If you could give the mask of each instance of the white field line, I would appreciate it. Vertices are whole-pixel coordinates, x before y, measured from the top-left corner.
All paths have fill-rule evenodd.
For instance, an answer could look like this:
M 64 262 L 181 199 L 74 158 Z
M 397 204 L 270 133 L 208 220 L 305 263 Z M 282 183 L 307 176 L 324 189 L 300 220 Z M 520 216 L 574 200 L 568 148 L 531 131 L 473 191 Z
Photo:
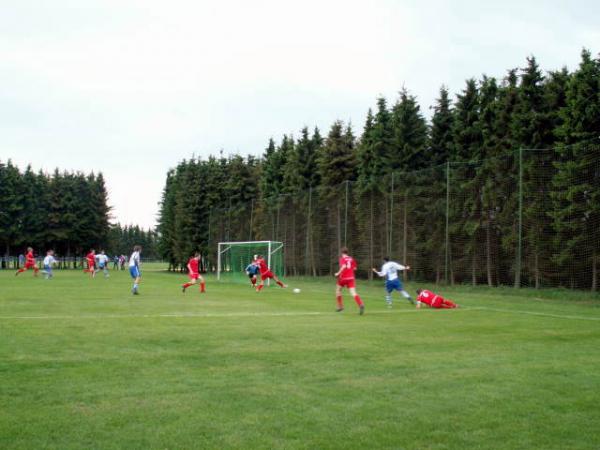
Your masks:
M 565 315 L 546 313 L 530 311 L 518 310 L 510 310 L 497 308 L 485 307 L 470 307 L 469 310 L 476 311 L 476 310 L 489 311 L 505 313 L 520 315 L 528 315 L 561 319 L 573 320 L 596 321 L 600 321 L 600 317 L 590 317 L 570 315 Z
M 340 314 L 335 312 L 300 311 L 298 312 L 260 312 L 255 313 L 251 312 L 223 313 L 175 313 L 153 314 L 108 314 L 86 315 L 58 315 L 36 316 L 0 316 L 0 320 L 59 320 L 82 319 L 105 319 L 150 318 L 202 318 L 255 317 L 284 317 L 307 316 L 326 316 Z M 409 313 L 417 313 L 420 311 L 414 310 L 388 310 L 384 311 L 367 311 L 366 314 L 371 315 Z M 358 314 L 358 312 L 348 308 L 344 314 Z

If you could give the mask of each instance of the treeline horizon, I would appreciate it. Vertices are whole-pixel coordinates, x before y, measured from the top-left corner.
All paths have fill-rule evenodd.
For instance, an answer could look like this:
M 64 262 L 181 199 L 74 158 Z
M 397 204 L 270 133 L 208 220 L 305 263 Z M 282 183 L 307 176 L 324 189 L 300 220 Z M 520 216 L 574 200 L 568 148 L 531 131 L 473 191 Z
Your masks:
M 134 245 L 143 245 L 145 257 L 151 259 L 159 258 L 156 249 L 157 235 L 154 229 L 145 230 L 137 225 L 123 225 L 111 222 L 110 208 L 103 174 L 85 173 L 78 171 L 61 171 L 57 168 L 50 174 L 40 171 L 34 172 L 29 164 L 23 172 L 9 160 L 5 162 L 0 160 L 0 254 L 4 256 L 17 256 L 25 253 L 27 247 L 33 247 L 37 256 L 43 256 L 47 250 L 53 249 L 59 256 L 70 257 L 81 257 L 93 247 L 98 252 L 104 249 L 108 255 L 120 254 L 129 255 Z
M 389 228 L 395 223 L 389 204 L 401 189 L 408 200 L 409 185 L 398 176 L 394 190 L 394 174 L 408 174 L 440 167 L 465 167 L 455 174 L 452 190 L 477 194 L 444 212 L 439 199 L 424 202 L 419 208 L 450 219 L 450 239 L 463 244 L 467 254 L 444 264 L 456 263 L 450 273 L 455 280 L 519 285 L 525 282 L 539 287 L 550 275 L 544 272 L 544 265 L 568 264 L 577 269 L 585 267 L 585 277 L 572 273 L 568 276 L 570 285 L 596 288 L 600 237 L 596 225 L 600 208 L 598 172 L 594 169 L 600 142 L 600 59 L 584 48 L 578 69 L 571 71 L 563 68 L 542 73 L 534 56 L 527 58 L 525 67 L 509 69 L 503 79 L 485 76 L 467 79 L 464 88 L 452 99 L 447 87 L 441 86 L 430 121 L 426 121 L 416 97 L 403 87 L 394 103 L 380 96 L 373 109 L 368 109 L 360 135 L 349 125 L 338 119 L 324 135 L 318 128 L 303 127 L 297 137 L 287 133 L 277 144 L 271 137 L 262 156 L 221 155 L 184 160 L 168 172 L 158 217 L 159 251 L 174 266 L 183 264 L 195 250 L 203 251 L 208 265 L 213 264 L 216 240 L 283 239 L 301 230 L 307 243 L 287 242 L 286 251 L 302 261 L 302 267 L 286 258 L 286 266 L 291 273 L 327 273 L 336 253 L 327 240 L 358 248 L 371 232 L 385 232 L 386 238 L 370 238 L 370 248 L 363 253 L 371 262 L 394 249 Z M 423 278 L 428 268 L 439 280 L 440 267 L 434 260 L 453 252 L 448 240 L 440 242 L 439 229 L 425 233 L 422 224 L 404 222 L 404 241 L 414 241 L 412 251 L 424 261 Z M 327 231 L 312 229 L 306 214 L 295 216 L 310 198 L 331 214 L 339 205 L 344 183 L 352 187 L 349 218 L 329 217 L 334 223 L 323 224 Z M 524 252 L 517 263 L 515 253 L 517 225 L 506 218 L 508 208 L 516 209 L 520 195 L 533 196 L 522 202 L 519 252 Z M 288 199 L 298 199 L 283 219 L 293 218 L 283 236 L 275 236 L 282 218 L 274 215 Z M 361 201 L 371 194 L 383 202 L 375 205 L 375 216 L 366 224 Z M 520 149 L 549 149 L 534 160 L 530 158 L 518 167 L 514 154 Z M 433 194 L 446 190 L 447 176 L 437 176 L 426 186 Z M 520 265 L 536 260 L 535 267 L 522 279 Z M 326 269 L 305 262 L 316 258 L 327 259 Z M 435 248 L 445 248 L 445 255 L 436 254 Z M 576 251 L 585 245 L 585 258 Z M 486 248 L 478 248 L 481 240 L 486 240 Z M 417 204 L 410 207 L 417 214 Z

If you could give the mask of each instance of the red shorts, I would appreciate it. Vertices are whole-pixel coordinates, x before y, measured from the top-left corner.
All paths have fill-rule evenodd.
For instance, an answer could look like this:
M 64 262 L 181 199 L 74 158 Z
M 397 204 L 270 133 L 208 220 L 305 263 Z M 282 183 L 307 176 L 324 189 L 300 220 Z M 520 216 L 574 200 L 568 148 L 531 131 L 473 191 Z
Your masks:
M 199 273 L 188 273 L 189 279 L 192 280 L 198 280 L 199 277 Z
M 33 262 L 29 263 L 25 263 L 25 266 L 24 267 L 26 270 L 31 268 L 35 268 L 35 263 Z
M 271 279 L 275 278 L 274 277 L 274 275 L 272 271 L 266 271 L 268 272 L 261 273 L 261 280 L 263 281 L 270 278 Z
M 355 288 L 355 279 L 346 279 L 342 280 L 339 280 L 337 281 L 337 285 L 343 288 L 345 287 L 349 289 L 351 288 Z
M 95 263 L 90 263 L 92 262 L 88 261 L 88 269 L 94 269 L 95 267 Z

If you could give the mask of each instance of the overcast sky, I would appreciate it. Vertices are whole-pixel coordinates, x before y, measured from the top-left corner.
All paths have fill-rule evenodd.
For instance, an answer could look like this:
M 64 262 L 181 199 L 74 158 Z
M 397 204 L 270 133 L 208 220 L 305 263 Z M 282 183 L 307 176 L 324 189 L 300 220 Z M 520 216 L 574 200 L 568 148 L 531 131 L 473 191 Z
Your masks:
M 320 0 L 289 1 L 77 0 L 0 0 L 0 160 L 11 159 L 23 168 L 30 162 L 35 169 L 61 169 L 104 172 L 115 222 L 153 227 L 167 170 L 185 157 L 209 155 L 223 149 L 225 153 L 261 154 L 270 136 L 279 140 L 284 133 L 297 133 L 304 126 L 319 126 L 325 134 L 333 120 L 352 121 L 359 135 L 368 108 L 380 94 L 393 102 L 402 86 L 418 97 L 426 116 L 443 83 L 455 94 L 462 88 L 466 78 L 483 74 L 502 77 L 510 67 L 523 67 L 527 56 L 535 54 L 543 70 L 577 66 L 583 46 L 597 54 L 600 50 L 600 1 L 555 1 L 507 0 L 490 5 L 480 1 L 354 1 Z

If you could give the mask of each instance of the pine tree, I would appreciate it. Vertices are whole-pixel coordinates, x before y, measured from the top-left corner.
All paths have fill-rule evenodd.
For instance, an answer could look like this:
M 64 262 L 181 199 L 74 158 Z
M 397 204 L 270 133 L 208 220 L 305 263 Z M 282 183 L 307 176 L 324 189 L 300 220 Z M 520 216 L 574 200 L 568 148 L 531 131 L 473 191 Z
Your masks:
M 453 142 L 452 128 L 453 120 L 451 106 L 451 102 L 447 88 L 443 85 L 440 89 L 440 94 L 433 109 L 434 111 L 431 124 L 429 143 L 426 157 L 430 166 L 436 166 L 449 161 L 451 155 Z
M 392 135 L 390 152 L 388 154 L 388 160 L 389 166 L 392 171 L 409 171 L 421 169 L 431 164 L 426 158 L 425 150 L 427 142 L 427 125 L 415 97 L 408 94 L 407 89 L 402 89 L 399 100 L 392 109 L 391 120 L 391 131 Z
M 457 258 L 460 251 L 464 252 L 463 264 L 471 266 L 471 281 L 473 285 L 477 283 L 480 253 L 478 232 L 481 226 L 481 217 L 479 204 L 480 200 L 477 188 L 472 182 L 475 176 L 475 166 L 471 164 L 461 164 L 453 173 L 452 182 L 454 189 L 458 189 L 464 197 L 464 205 L 456 201 L 452 204 L 451 213 L 452 233 L 458 241 L 465 240 L 465 245 L 451 249 L 452 256 Z M 479 160 L 482 149 L 483 139 L 480 123 L 480 96 L 475 79 L 469 79 L 466 83 L 466 87 L 461 94 L 457 95 L 454 112 L 453 137 L 454 135 L 453 160 L 460 162 L 474 162 Z M 463 214 L 464 209 L 472 214 Z
M 10 255 L 12 247 L 16 241 L 23 241 L 24 237 L 21 233 L 20 225 L 17 218 L 20 217 L 23 209 L 23 194 L 22 177 L 17 167 L 9 160 L 5 165 L 0 162 L 0 244 L 6 256 Z

